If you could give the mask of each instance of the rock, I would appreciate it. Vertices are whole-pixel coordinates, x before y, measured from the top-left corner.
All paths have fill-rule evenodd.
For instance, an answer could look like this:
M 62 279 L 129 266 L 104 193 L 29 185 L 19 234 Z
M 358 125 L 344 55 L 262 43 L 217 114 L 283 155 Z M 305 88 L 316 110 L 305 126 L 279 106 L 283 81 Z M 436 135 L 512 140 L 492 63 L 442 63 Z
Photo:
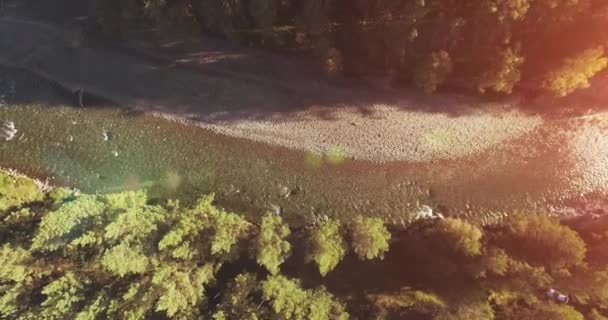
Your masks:
M 269 207 L 270 207 L 270 211 L 274 214 L 279 215 L 282 213 L 282 208 L 279 206 L 274 204 L 270 204 Z
M 15 127 L 14 122 L 10 121 L 5 121 L 2 126 L 1 132 L 0 136 L 7 141 L 9 141 L 13 139 L 18 131 Z
M 284 186 L 283 185 L 280 189 L 279 193 L 279 197 L 284 198 L 288 198 L 291 193 L 290 189 Z

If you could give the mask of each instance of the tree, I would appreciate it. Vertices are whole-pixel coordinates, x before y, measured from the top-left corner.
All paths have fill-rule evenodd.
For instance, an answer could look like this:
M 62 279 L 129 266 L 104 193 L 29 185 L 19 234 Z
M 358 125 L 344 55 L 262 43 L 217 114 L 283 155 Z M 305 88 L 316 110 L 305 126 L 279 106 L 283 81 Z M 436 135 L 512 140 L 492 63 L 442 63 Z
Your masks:
M 313 261 L 317 264 L 320 274 L 324 276 L 329 272 L 335 268 L 345 255 L 346 251 L 346 245 L 343 238 L 340 222 L 334 220 L 330 220 L 323 223 L 318 227 L 313 230 L 309 236 L 308 243 L 308 248 L 307 261 Z
M 294 319 L 305 319 L 318 320 L 331 319 L 342 320 L 348 319 L 348 315 L 345 311 L 344 305 L 334 300 L 333 296 L 322 287 L 317 289 L 309 290 L 302 289 L 299 281 L 291 279 L 280 275 L 276 276 L 270 276 L 262 284 L 262 290 L 264 299 L 270 302 L 274 312 L 282 318 L 287 320 Z
M 508 319 L 524 319 L 547 320 L 583 320 L 584 316 L 573 307 L 568 305 L 558 305 L 551 302 L 541 302 L 528 307 L 518 307 L 510 310 Z
M 72 241 L 79 242 L 78 238 L 87 230 L 97 225 L 105 220 L 104 204 L 94 196 L 88 195 L 81 195 L 80 197 L 63 205 L 55 211 L 48 213 L 41 221 L 31 246 L 33 251 L 50 251 L 65 250 Z
M 435 92 L 440 85 L 443 84 L 447 77 L 453 71 L 453 65 L 449 53 L 446 51 L 442 50 L 440 51 L 432 52 L 429 57 L 424 60 L 414 71 L 413 76 L 413 84 L 427 93 Z
M 435 294 L 419 290 L 415 290 L 409 287 L 404 287 L 397 292 L 391 293 L 368 294 L 367 299 L 371 301 L 377 310 L 377 315 L 379 319 L 387 316 L 392 313 L 407 318 L 407 315 L 417 314 L 418 316 L 425 315 L 432 315 L 447 307 L 446 302 L 440 297 Z
M 349 226 L 350 235 L 352 248 L 356 255 L 362 260 L 369 260 L 377 258 L 383 258 L 384 253 L 388 251 L 391 235 L 386 228 L 382 219 L 369 217 L 357 216 Z
M 482 241 L 483 234 L 481 230 L 475 226 L 468 223 L 460 219 L 448 218 L 437 222 L 437 224 L 434 228 L 435 234 L 441 238 L 441 240 L 455 252 L 464 256 L 473 257 L 481 255 L 482 251 Z
M 582 264 L 586 253 L 586 246 L 584 242 L 576 232 L 561 224 L 554 218 L 539 214 L 513 214 L 505 223 L 504 231 L 498 234 L 497 240 L 506 251 L 510 255 L 528 262 L 533 265 L 540 266 L 545 266 L 551 270 L 556 271 L 573 267 Z
M 291 246 L 289 242 L 285 240 L 291 233 L 287 224 L 285 224 L 280 216 L 270 213 L 268 213 L 263 216 L 259 233 L 255 241 L 255 249 L 256 259 L 259 265 L 263 266 L 273 275 L 278 273 L 280 265 L 284 262 L 291 253 Z
M 495 92 L 511 94 L 515 85 L 520 81 L 521 76 L 521 72 L 520 70 L 525 60 L 518 49 L 508 48 L 499 53 L 498 56 L 483 73 L 478 80 L 477 88 L 480 93 L 485 93 L 487 89 L 491 89 Z
M 258 277 L 251 273 L 241 273 L 234 278 L 229 284 L 223 295 L 217 311 L 213 315 L 222 320 L 222 317 L 229 319 L 261 319 L 268 318 L 270 311 L 260 307 L 262 301 L 260 298 Z
M 567 58 L 562 65 L 558 68 L 549 72 L 544 81 L 544 87 L 550 92 L 558 96 L 563 97 L 581 88 L 586 88 L 590 86 L 589 79 L 608 66 L 608 59 L 604 54 L 604 49 L 602 46 L 586 50 L 572 58 Z
M 206 287 L 213 285 L 217 272 L 232 251 L 235 242 L 246 235 L 244 229 L 250 226 L 239 216 L 234 216 L 212 205 L 213 196 L 204 196 L 193 208 L 180 208 L 175 201 L 165 207 L 148 203 L 146 194 L 140 190 L 102 196 L 82 195 L 71 200 L 59 203 L 59 207 L 43 215 L 30 238 L 25 241 L 32 244 L 28 249 L 7 244 L 0 249 L 0 317 L 21 318 L 37 318 L 43 315 L 53 319 L 73 318 L 78 319 L 114 318 L 137 319 L 149 318 L 152 313 L 164 313 L 167 317 L 194 318 L 199 315 Z M 184 243 L 188 243 L 188 254 L 176 254 L 173 246 L 185 248 Z M 30 299 L 37 296 L 45 297 L 41 304 Z M 55 201 L 48 201 L 49 208 L 56 207 Z M 24 241 L 18 238 L 9 238 L 9 241 Z

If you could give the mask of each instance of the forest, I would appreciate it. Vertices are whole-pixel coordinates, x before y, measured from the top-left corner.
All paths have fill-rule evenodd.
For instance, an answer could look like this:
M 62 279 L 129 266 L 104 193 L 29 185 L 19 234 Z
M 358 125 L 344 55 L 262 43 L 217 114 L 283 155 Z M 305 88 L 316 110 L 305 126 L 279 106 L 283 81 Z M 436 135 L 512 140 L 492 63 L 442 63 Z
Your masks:
M 601 0 L 376 0 L 312 0 L 308 1 L 278 0 L 96 0 L 94 12 L 105 33 L 119 37 L 144 24 L 159 27 L 172 37 L 182 33 L 192 34 L 206 33 L 234 40 L 248 45 L 300 52 L 316 58 L 327 73 L 351 76 L 386 76 L 396 85 L 412 86 L 424 91 L 449 90 L 479 94 L 510 94 L 514 91 L 533 96 L 544 95 L 562 97 L 589 86 L 592 79 L 608 66 L 607 42 L 608 4 Z
M 213 195 L 205 195 L 189 206 L 176 201 L 148 198 L 146 190 L 134 190 L 111 194 L 86 194 L 63 188 L 45 188 L 25 177 L 2 173 L 0 177 L 0 318 L 13 319 L 392 319 L 467 319 L 526 319 L 549 320 L 608 319 L 608 258 L 604 253 L 608 227 L 598 223 L 593 228 L 567 225 L 541 212 L 512 213 L 503 224 L 485 227 L 453 217 L 437 220 L 415 222 L 405 230 L 389 230 L 382 219 L 360 213 L 347 221 L 325 218 L 307 225 L 293 226 L 289 217 L 267 212 L 254 221 L 216 206 Z

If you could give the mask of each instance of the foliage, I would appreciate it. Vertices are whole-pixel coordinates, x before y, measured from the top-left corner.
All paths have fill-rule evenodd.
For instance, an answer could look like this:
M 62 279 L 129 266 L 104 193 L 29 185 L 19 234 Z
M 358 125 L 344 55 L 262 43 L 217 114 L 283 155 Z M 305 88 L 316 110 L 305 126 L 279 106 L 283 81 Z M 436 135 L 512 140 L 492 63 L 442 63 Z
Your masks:
M 357 216 L 349 226 L 351 239 L 351 246 L 356 255 L 362 260 L 369 260 L 377 258 L 383 258 L 384 253 L 388 251 L 391 235 L 386 228 L 382 219 L 359 216 Z
M 76 199 L 63 205 L 55 211 L 51 212 L 44 217 L 32 241 L 32 250 L 37 251 L 54 251 L 65 248 L 69 244 L 83 234 L 88 228 L 93 226 L 104 219 L 104 204 L 94 196 L 88 195 L 82 195 Z
M 508 254 L 519 258 L 529 262 L 534 265 L 543 265 L 555 271 L 562 269 L 580 265 L 582 264 L 586 253 L 586 245 L 579 235 L 574 231 L 565 226 L 561 225 L 555 218 L 551 218 L 545 215 L 535 214 L 513 214 L 505 223 L 506 227 L 503 233 L 499 235 L 498 239 L 505 247 Z
M 480 319 L 484 319 L 491 320 L 495 319 L 495 315 L 491 305 L 490 305 L 487 300 L 484 301 L 465 301 L 456 305 L 456 307 L 443 309 L 438 315 L 433 318 L 433 320 L 459 320 Z
M 446 245 L 451 247 L 453 251 L 468 257 L 472 257 L 481 255 L 483 233 L 480 229 L 473 225 L 469 224 L 462 220 L 452 218 L 448 218 L 439 221 L 434 229 L 436 234 L 444 241 Z
M 519 51 L 508 47 L 507 49 L 499 53 L 496 61 L 493 61 L 487 69 L 481 76 L 478 82 L 477 88 L 479 92 L 484 93 L 488 88 L 493 90 L 494 92 L 511 94 L 515 85 L 521 80 L 521 73 L 520 69 L 524 62 L 524 59 Z
M 343 237 L 340 222 L 332 220 L 323 223 L 317 228 L 313 230 L 309 236 L 308 243 L 308 252 L 307 261 L 313 261 L 317 264 L 320 274 L 324 276 L 329 272 L 335 268 L 345 255 L 346 251 L 346 245 Z
M 263 318 L 262 314 L 266 312 L 259 308 L 259 304 L 257 300 L 258 292 L 258 279 L 254 274 L 248 273 L 243 273 L 236 276 L 227 287 L 223 294 L 222 300 L 219 305 L 219 310 L 213 315 L 217 318 L 222 319 L 222 317 L 230 319 L 244 318 L 245 319 L 252 319 Z
M 244 220 L 241 216 L 221 210 L 213 205 L 214 195 L 212 194 L 200 198 L 193 209 L 180 210 L 177 203 L 173 217 L 174 225 L 158 244 L 161 251 L 168 251 L 174 258 L 189 259 L 202 254 L 222 255 L 232 253 L 232 250 L 239 240 L 247 236 L 250 228 L 250 224 Z M 211 234 L 209 251 L 201 251 L 195 248 L 195 244 L 200 242 L 208 236 L 204 231 Z
M 280 265 L 284 262 L 291 253 L 291 246 L 289 242 L 285 240 L 291 233 L 288 225 L 284 223 L 281 217 L 267 212 L 262 219 L 260 231 L 255 241 L 255 253 L 258 264 L 264 267 L 273 275 L 278 273 Z
M 43 194 L 33 180 L 23 177 L 19 177 L 8 174 L 9 173 L 0 172 L 0 215 L 5 211 L 11 208 L 18 208 L 29 203 L 43 200 Z
M 283 276 L 279 275 L 277 276 L 271 276 L 262 283 L 263 299 L 270 301 L 273 309 L 276 314 L 280 315 L 282 319 L 309 319 L 313 320 L 334 319 L 348 319 L 348 315 L 343 304 L 334 300 L 334 297 L 322 287 L 314 290 L 304 290 L 298 280 L 289 279 Z
M 146 271 L 149 263 L 148 258 L 142 253 L 140 248 L 135 248 L 123 243 L 113 247 L 106 252 L 102 259 L 102 266 L 109 272 L 120 277 L 130 274 L 141 274 Z
M 608 59 L 604 54 L 604 47 L 598 47 L 596 48 L 588 49 L 572 58 L 567 58 L 560 67 L 549 73 L 544 83 L 544 87 L 552 93 L 558 96 L 565 96 L 581 88 L 586 88 L 590 86 L 589 79 L 608 66 Z
M 42 294 L 46 296 L 45 300 L 41 303 L 42 309 L 41 313 L 52 319 L 68 318 L 73 312 L 78 303 L 84 299 L 83 293 L 86 285 L 90 283 L 88 279 L 80 277 L 71 272 L 69 272 L 59 278 L 51 282 L 42 289 Z
M 0 249 L 0 319 L 137 319 L 160 318 L 193 319 L 348 319 L 350 313 L 364 319 L 517 319 L 584 319 L 604 319 L 608 303 L 608 265 L 600 261 L 589 261 L 583 239 L 595 239 L 590 234 L 583 237 L 556 219 L 539 214 L 513 214 L 503 224 L 482 228 L 455 218 L 418 223 L 394 240 L 393 252 L 385 260 L 368 263 L 351 260 L 336 273 L 322 278 L 311 274 L 293 262 L 282 267 L 290 276 L 281 275 L 279 269 L 291 254 L 290 228 L 281 216 L 265 214 L 259 226 L 249 223 L 241 216 L 216 207 L 213 195 L 202 196 L 192 207 L 183 208 L 176 200 L 159 205 L 140 190 L 116 194 L 43 196 L 35 205 L 25 205 L 2 220 L 2 230 L 17 229 L 21 231 L 2 233 Z M 306 258 L 315 262 L 322 276 L 334 269 L 346 253 L 347 240 L 358 259 L 367 260 L 382 256 L 387 252 L 391 236 L 381 219 L 359 216 L 347 224 L 336 220 L 327 220 L 314 229 L 294 229 L 296 239 L 306 238 Z M 544 294 L 550 287 L 570 296 L 570 304 L 556 304 Z M 256 256 L 250 257 L 243 249 L 248 243 Z
M 572 306 L 564 305 L 559 305 L 552 303 L 539 303 L 529 308 L 515 308 L 508 319 L 524 319 L 547 320 L 583 320 L 584 316 L 574 308 Z
M 558 95 L 565 95 L 588 84 L 589 78 L 605 67 L 605 60 L 596 48 L 605 45 L 608 37 L 599 31 L 606 28 L 606 18 L 599 13 L 605 5 L 601 0 L 481 0 L 477 1 L 429 0 L 419 1 L 379 0 L 375 1 L 321 0 L 300 1 L 292 0 L 182 0 L 178 1 L 156 0 L 97 0 L 97 17 L 105 32 L 116 35 L 125 34 L 135 26 L 148 24 L 166 31 L 182 30 L 193 33 L 203 30 L 251 45 L 278 47 L 303 51 L 321 59 L 329 73 L 342 72 L 351 75 L 365 75 L 381 73 L 395 76 L 397 80 L 410 79 L 415 86 L 427 92 L 434 92 L 444 83 L 455 84 L 468 91 L 509 93 L 521 82 L 536 89 L 544 88 Z M 539 82 L 539 75 L 545 79 Z
M 447 77 L 453 69 L 453 65 L 449 53 L 443 50 L 435 52 L 432 52 L 429 57 L 422 62 L 415 70 L 413 76 L 413 84 L 427 93 L 435 92 L 440 85 L 445 81 Z
M 413 289 L 408 287 L 405 287 L 395 293 L 368 294 L 367 297 L 374 305 L 378 310 L 378 316 L 385 316 L 391 312 L 401 314 L 402 317 L 407 313 L 412 311 L 423 314 L 431 314 L 447 307 L 447 304 L 440 297 L 435 294 Z

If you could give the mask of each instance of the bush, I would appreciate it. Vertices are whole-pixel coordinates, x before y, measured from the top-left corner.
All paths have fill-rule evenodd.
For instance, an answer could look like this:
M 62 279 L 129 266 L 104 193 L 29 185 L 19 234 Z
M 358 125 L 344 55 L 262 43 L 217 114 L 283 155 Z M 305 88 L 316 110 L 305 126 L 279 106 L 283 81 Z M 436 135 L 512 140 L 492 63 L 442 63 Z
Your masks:
M 557 96 L 563 97 L 573 92 L 578 89 L 590 87 L 589 79 L 608 66 L 608 58 L 604 56 L 604 47 L 598 47 L 584 51 L 575 57 L 566 59 L 562 66 L 553 71 L 549 72 L 544 82 L 545 89 Z

